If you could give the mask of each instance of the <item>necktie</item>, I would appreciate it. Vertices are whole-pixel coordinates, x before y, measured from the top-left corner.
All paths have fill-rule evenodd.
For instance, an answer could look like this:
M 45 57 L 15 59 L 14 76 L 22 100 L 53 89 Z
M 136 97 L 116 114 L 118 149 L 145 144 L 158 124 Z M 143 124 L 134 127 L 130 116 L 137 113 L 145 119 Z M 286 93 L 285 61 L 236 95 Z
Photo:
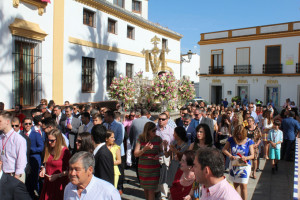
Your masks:
M 29 133 L 27 132 L 26 131 L 26 136 L 29 137 Z
M 108 123 L 108 130 L 110 130 L 111 124 L 112 123 Z

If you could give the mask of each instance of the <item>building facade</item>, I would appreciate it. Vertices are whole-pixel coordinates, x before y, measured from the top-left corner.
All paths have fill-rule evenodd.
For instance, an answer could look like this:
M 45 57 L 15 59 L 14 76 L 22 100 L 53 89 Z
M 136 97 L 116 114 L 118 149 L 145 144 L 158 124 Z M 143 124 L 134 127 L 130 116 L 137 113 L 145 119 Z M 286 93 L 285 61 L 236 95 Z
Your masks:
M 0 76 L 2 94 L 0 100 L 5 103 L 5 108 L 12 108 L 15 104 L 19 103 L 25 106 L 34 106 L 38 104 L 41 98 L 52 99 L 58 104 L 62 104 L 66 99 L 73 103 L 102 101 L 108 99 L 107 90 L 112 78 L 122 74 L 132 78 L 137 71 L 144 71 L 144 77 L 152 78 L 153 71 L 145 72 L 145 50 L 153 48 L 152 38 L 156 36 L 159 40 L 157 48 L 171 50 L 165 55 L 166 69 L 173 72 L 178 80 L 180 76 L 180 42 L 182 35 L 152 22 L 148 21 L 148 0 L 50 0 L 14 0 L 0 2 L 0 14 L 3 20 L 0 26 L 0 47 L 5 50 L 1 52 L 0 66 L 2 70 Z
M 277 107 L 281 106 L 285 103 L 285 99 L 289 98 L 297 104 L 295 105 L 300 105 L 300 71 L 298 65 L 300 57 L 300 21 L 286 23 L 238 29 L 207 33 L 202 33 L 199 43 L 200 47 L 200 96 L 213 103 L 221 103 L 221 99 L 227 98 L 229 102 L 234 96 L 239 96 L 243 99 L 247 95 L 249 102 L 253 102 L 257 99 L 261 100 L 266 105 L 271 99 Z

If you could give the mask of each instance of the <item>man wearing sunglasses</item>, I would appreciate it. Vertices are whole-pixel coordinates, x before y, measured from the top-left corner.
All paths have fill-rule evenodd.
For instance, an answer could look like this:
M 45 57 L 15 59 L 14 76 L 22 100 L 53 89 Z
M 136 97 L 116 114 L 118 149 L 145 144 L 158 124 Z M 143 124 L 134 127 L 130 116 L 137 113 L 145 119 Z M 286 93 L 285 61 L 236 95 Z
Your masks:
M 0 155 L 1 159 L 3 162 L 3 169 L 2 167 L 3 172 L 10 175 L 15 177 L 23 182 L 25 182 L 25 168 L 27 163 L 26 152 L 27 147 L 26 146 L 26 141 L 21 135 L 16 133 L 12 127 L 11 124 L 12 118 L 12 114 L 8 112 L 4 112 L 0 113 L 0 131 L 4 132 L 0 136 L 0 145 L 1 151 Z
M 156 135 L 160 136 L 162 138 L 163 142 L 163 143 L 167 143 L 167 152 L 169 149 L 169 145 L 173 143 L 174 139 L 174 128 L 171 128 L 168 124 L 168 117 L 166 113 L 161 113 L 159 116 L 157 127 Z M 160 180 L 159 188 L 161 195 L 161 199 L 167 199 L 169 190 L 167 182 L 167 178 L 166 176 Z M 169 167 L 170 161 L 170 157 L 162 156 L 161 160 L 160 158 L 161 170 L 160 174 L 166 174 L 167 172 L 167 168 Z
M 31 143 L 30 150 L 29 165 L 30 163 L 30 172 L 26 177 L 26 181 L 25 183 L 28 191 L 30 195 L 34 200 L 35 195 L 34 191 L 38 192 L 39 190 L 38 180 L 39 176 L 39 172 L 41 165 L 41 161 L 42 153 L 44 149 L 44 143 L 41 134 L 33 129 L 32 128 L 32 118 L 26 117 L 23 122 L 24 130 L 25 135 L 30 138 Z

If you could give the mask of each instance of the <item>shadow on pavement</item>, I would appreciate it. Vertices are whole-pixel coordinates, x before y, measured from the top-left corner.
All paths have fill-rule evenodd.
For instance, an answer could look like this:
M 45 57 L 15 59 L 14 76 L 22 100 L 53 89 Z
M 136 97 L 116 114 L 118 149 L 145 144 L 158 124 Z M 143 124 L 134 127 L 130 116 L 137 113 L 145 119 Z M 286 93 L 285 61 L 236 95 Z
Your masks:
M 254 192 L 252 198 L 252 200 L 278 200 L 293 199 L 293 186 L 294 166 L 294 162 L 280 161 L 278 165 L 278 171 L 273 174 L 272 175 L 272 171 L 271 160 L 268 160 L 257 184 Z

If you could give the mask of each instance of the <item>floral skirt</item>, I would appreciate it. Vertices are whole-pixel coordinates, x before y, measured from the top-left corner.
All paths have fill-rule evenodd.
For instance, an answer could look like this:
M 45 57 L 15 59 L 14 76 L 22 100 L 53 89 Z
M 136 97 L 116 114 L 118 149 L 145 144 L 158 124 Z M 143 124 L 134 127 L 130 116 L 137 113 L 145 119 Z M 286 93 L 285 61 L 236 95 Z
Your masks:
M 247 184 L 248 182 L 251 171 L 251 165 L 248 164 L 247 166 L 232 166 L 232 162 L 230 162 L 229 167 L 229 180 L 234 183 L 238 183 Z

